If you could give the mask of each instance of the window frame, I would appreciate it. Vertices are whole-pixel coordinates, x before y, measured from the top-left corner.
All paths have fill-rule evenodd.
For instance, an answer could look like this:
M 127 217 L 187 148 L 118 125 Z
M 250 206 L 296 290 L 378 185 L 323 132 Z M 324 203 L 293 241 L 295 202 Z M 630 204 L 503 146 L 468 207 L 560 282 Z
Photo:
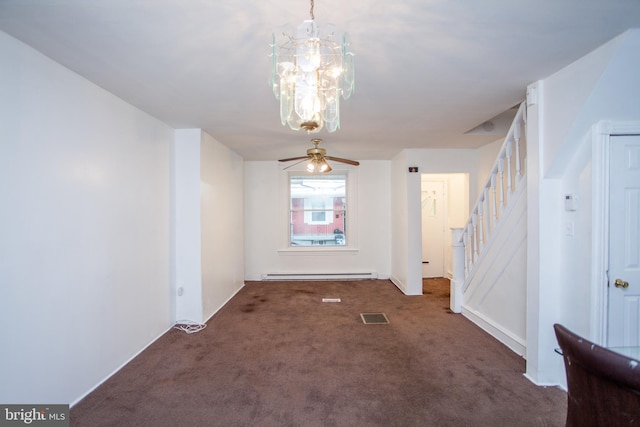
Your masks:
M 317 208 L 313 206 L 308 207 L 305 198 L 304 215 L 304 223 L 312 225 L 321 225 L 328 224 L 327 213 L 329 211 L 333 211 L 333 200 L 329 198 L 322 198 L 322 207 Z M 315 213 L 321 213 L 325 216 L 323 220 L 315 220 L 313 217 Z M 345 182 L 346 185 L 346 179 Z
M 278 252 L 284 255 L 307 254 L 328 254 L 340 252 L 358 252 L 357 227 L 358 210 L 357 205 L 357 171 L 352 167 L 332 164 L 333 170 L 327 174 L 321 175 L 344 175 L 346 179 L 345 198 L 346 209 L 345 228 L 345 245 L 292 246 L 290 238 L 290 207 L 291 199 L 290 188 L 291 176 L 306 176 L 313 177 L 318 175 L 307 172 L 304 164 L 281 171 L 281 185 L 280 218 L 281 224 L 280 228 L 281 242 Z

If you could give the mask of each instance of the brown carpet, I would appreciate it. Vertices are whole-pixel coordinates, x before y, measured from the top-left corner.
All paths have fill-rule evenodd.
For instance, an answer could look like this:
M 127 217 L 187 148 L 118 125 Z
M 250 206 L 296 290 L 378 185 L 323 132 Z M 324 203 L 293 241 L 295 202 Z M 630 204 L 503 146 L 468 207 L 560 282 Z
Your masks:
M 525 361 L 460 315 L 448 311 L 448 281 L 443 279 L 425 279 L 423 296 L 405 297 L 390 281 L 312 282 L 250 282 L 221 310 L 210 320 L 206 329 L 192 335 L 176 330 L 170 331 L 71 410 L 71 425 L 76 426 L 562 426 L 565 420 L 566 394 L 559 389 L 536 387 L 523 376 Z M 384 312 L 391 323 L 384 325 L 364 325 L 360 316 L 363 312 Z M 340 303 L 322 302 L 322 298 L 342 298 Z

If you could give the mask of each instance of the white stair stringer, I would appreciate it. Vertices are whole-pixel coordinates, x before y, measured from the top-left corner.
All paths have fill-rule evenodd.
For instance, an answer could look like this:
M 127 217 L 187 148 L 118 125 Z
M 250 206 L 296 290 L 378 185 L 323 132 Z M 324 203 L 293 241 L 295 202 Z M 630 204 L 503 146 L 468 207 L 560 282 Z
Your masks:
M 463 292 L 462 314 L 518 354 L 524 356 L 526 348 L 526 241 L 527 237 L 526 208 L 526 181 L 512 199 L 512 203 L 484 249 L 464 283 Z
M 524 355 L 526 350 L 526 252 L 527 234 L 526 159 L 527 150 L 526 137 L 526 103 L 522 102 L 517 112 L 484 185 L 464 227 L 453 230 L 452 257 L 453 274 L 451 291 L 451 310 L 463 315 L 520 355 Z

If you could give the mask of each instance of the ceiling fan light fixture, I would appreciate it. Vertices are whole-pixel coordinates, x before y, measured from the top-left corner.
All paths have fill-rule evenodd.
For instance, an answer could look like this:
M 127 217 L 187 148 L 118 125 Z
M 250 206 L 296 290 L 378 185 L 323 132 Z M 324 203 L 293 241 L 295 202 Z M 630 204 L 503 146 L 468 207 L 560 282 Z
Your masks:
M 321 173 L 327 173 L 331 171 L 332 169 L 328 163 L 325 159 L 322 159 L 319 163 L 319 170 L 317 170 Z
M 316 174 L 321 173 L 327 173 L 333 171 L 327 160 L 330 160 L 355 166 L 359 165 L 358 161 L 351 160 L 332 156 L 327 156 L 326 149 L 318 147 L 322 140 L 320 139 L 312 139 L 311 141 L 314 147 L 307 150 L 306 156 L 295 157 L 282 159 L 278 161 L 283 162 L 297 161 L 298 162 L 283 168 L 287 169 L 303 162 L 307 161 L 306 170 L 310 173 Z
M 332 168 L 324 158 L 312 158 L 307 165 L 306 169 L 310 173 L 326 173 L 331 172 Z
M 313 173 L 316 171 L 316 161 L 317 160 L 313 159 L 308 163 L 306 168 L 308 172 Z
M 340 35 L 333 25 L 329 24 L 320 28 L 316 23 L 313 11 L 315 0 L 311 0 L 310 19 L 302 22 L 294 32 L 290 27 L 272 35 L 271 52 L 272 59 L 270 84 L 276 97 L 280 102 L 280 116 L 282 124 L 294 130 L 304 130 L 309 133 L 318 132 L 325 126 L 330 134 L 340 128 L 340 98 L 347 99 L 351 96 L 355 88 L 354 79 L 355 75 L 353 54 L 350 50 L 350 41 L 346 34 Z

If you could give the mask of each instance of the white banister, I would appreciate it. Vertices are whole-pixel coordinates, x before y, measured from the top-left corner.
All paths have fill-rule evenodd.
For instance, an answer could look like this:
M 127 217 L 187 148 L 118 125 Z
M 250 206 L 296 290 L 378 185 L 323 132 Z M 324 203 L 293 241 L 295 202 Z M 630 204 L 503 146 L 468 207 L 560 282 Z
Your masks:
M 471 218 L 472 222 L 472 227 L 473 247 L 473 257 L 474 263 L 476 259 L 477 261 L 478 255 L 478 243 L 477 222 L 477 210 L 476 208 L 476 212 L 473 213 Z
M 519 124 L 514 127 L 514 132 L 515 154 L 515 158 L 516 178 L 518 182 L 522 176 L 521 169 L 520 148 L 519 148 L 522 130 Z
M 497 205 L 496 184 L 496 179 L 495 174 L 492 173 L 490 177 L 490 186 L 493 197 L 492 198 L 493 209 L 492 216 L 493 218 L 492 229 L 494 228 L 497 222 Z
M 512 161 L 512 140 L 507 140 L 506 147 L 506 153 L 507 175 L 506 177 L 507 181 L 507 191 L 510 198 L 513 191 L 512 186 L 511 161 Z
M 467 233 L 467 238 L 468 242 L 464 245 L 467 249 L 468 255 L 468 269 L 469 273 L 472 270 L 473 266 L 474 259 L 473 248 L 474 247 L 473 242 L 474 238 L 473 237 L 472 224 L 469 222 L 466 228 L 467 228 L 466 235 Z
M 522 139 L 526 116 L 526 104 L 522 103 L 517 112 L 494 164 L 464 227 L 452 229 L 452 249 L 453 279 L 451 293 L 451 310 L 455 312 L 462 300 L 463 294 L 454 294 L 454 292 L 462 291 L 468 283 L 468 279 L 473 275 L 474 269 L 495 232 L 514 197 L 524 184 L 522 180 L 526 155 L 526 141 Z M 454 287 L 454 281 L 457 285 L 462 284 L 459 289 Z
M 482 197 L 478 206 L 478 214 L 477 219 L 478 217 L 477 225 L 476 229 L 477 229 L 479 251 L 481 252 L 484 246 L 484 234 L 483 230 L 484 218 L 484 200 Z
M 503 214 L 503 210 L 505 201 L 504 186 L 504 158 L 499 158 L 498 167 L 498 175 L 499 195 L 499 199 L 500 213 L 499 218 L 501 221 Z
M 491 231 L 492 224 L 491 223 L 491 207 L 489 197 L 489 192 L 487 188 L 485 187 L 483 191 L 483 204 L 485 204 L 484 216 L 485 222 L 484 220 L 484 225 L 486 232 L 487 235 L 489 235 Z
M 468 234 L 464 228 L 463 231 L 463 242 L 462 240 L 464 251 L 464 273 L 463 280 L 467 275 L 470 269 L 468 253 L 469 244 L 468 246 L 469 239 L 468 238 Z M 453 240 L 454 244 L 459 243 L 455 240 Z

